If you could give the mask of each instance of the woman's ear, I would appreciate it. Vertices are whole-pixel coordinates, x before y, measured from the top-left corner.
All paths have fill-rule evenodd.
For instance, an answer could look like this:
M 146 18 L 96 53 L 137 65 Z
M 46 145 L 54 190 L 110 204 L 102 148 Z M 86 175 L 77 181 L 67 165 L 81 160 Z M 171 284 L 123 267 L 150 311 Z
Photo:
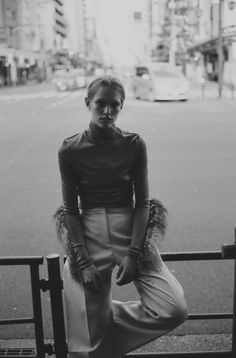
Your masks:
M 85 97 L 85 103 L 88 109 L 90 109 L 90 102 L 88 98 L 89 97 Z

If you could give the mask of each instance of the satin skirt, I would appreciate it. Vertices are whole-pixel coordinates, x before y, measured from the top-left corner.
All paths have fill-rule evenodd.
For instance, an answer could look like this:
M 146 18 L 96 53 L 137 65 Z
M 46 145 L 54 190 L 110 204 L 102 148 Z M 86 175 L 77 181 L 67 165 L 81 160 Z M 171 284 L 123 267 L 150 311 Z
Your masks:
M 151 341 L 175 328 L 186 320 L 187 316 L 186 303 L 183 290 L 180 284 L 161 259 L 158 248 L 156 248 L 161 263 L 156 270 L 140 272 L 138 278 L 133 282 L 141 299 L 137 301 L 121 302 L 111 298 L 111 278 L 113 269 L 121 263 L 122 259 L 126 256 L 131 240 L 133 216 L 133 210 L 129 208 L 117 208 L 113 209 L 97 208 L 82 211 L 81 216 L 87 250 L 101 274 L 104 288 L 103 293 L 94 293 L 86 289 L 83 285 L 73 280 L 70 273 L 68 259 L 66 260 L 63 273 L 64 285 L 63 293 L 68 350 L 70 358 L 119 358 L 123 355 Z

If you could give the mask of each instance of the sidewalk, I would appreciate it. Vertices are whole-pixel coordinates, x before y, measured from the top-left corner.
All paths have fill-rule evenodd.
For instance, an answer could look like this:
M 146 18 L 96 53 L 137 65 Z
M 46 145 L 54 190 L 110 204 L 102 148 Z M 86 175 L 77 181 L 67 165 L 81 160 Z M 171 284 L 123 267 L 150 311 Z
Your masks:
M 216 82 L 205 82 L 204 88 L 199 82 L 193 81 L 190 82 L 189 94 L 189 98 L 190 100 L 197 99 L 219 99 L 218 92 L 218 83 Z M 222 99 L 232 99 L 232 90 L 229 86 L 225 85 L 223 85 L 222 94 Z M 126 97 L 129 98 L 134 98 L 133 92 L 132 91 L 131 86 L 128 82 L 125 86 L 126 93 Z M 236 99 L 236 87 L 233 94 L 235 101 Z
M 189 335 L 177 336 L 167 335 L 160 338 L 134 351 L 138 353 L 147 352 L 185 352 L 208 351 L 231 351 L 231 334 L 200 334 L 198 335 Z M 35 341 L 32 339 L 17 339 L 1 340 L 0 338 L 0 348 L 31 348 L 35 347 Z M 52 340 L 48 339 L 44 343 L 52 343 Z
M 194 82 L 194 81 L 190 83 L 190 99 L 217 99 L 219 98 L 218 89 L 218 83 L 216 82 L 208 82 L 210 81 L 205 82 L 204 86 L 203 86 L 198 82 Z M 236 99 L 236 88 L 232 93 L 232 87 L 231 89 L 228 85 L 224 84 L 222 90 L 222 98 L 225 99 L 233 99 L 231 98 Z
M 2 95 L 19 94 L 38 93 L 55 90 L 55 88 L 54 84 L 50 81 L 49 82 L 45 81 L 40 83 L 35 81 L 31 81 L 33 82 L 29 82 L 23 85 L 19 85 L 12 87 L 0 87 L 0 96 Z

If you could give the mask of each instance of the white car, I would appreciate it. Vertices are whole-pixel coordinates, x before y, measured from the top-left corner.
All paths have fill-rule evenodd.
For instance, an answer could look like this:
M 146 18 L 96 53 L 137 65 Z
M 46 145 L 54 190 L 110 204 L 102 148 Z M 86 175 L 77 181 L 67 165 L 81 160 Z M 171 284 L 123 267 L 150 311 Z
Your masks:
M 72 69 L 70 70 L 63 70 L 57 71 L 55 75 L 54 76 L 53 82 L 55 85 L 58 91 L 74 90 L 82 88 L 85 88 L 86 84 L 86 79 L 85 70 L 83 69 Z
M 135 74 L 132 85 L 134 97 L 138 99 L 151 100 L 149 101 L 162 100 L 177 100 L 184 101 L 188 100 L 189 96 L 189 83 L 187 79 L 178 67 L 170 65 L 169 63 L 152 63 L 146 66 L 137 66 L 135 70 Z

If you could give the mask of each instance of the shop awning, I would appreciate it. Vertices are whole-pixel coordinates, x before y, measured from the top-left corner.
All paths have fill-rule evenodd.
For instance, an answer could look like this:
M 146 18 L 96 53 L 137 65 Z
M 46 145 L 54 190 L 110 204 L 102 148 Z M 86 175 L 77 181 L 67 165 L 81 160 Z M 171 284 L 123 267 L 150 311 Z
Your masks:
M 0 46 L 0 56 L 4 56 L 6 57 L 10 55 L 11 56 L 12 54 L 12 56 L 25 58 L 37 60 L 35 59 L 43 59 L 49 56 L 45 53 L 43 54 L 39 52 L 27 51 L 23 51 L 18 49 L 2 46 Z
M 190 55 L 195 53 L 196 52 L 204 53 L 217 52 L 218 41 L 218 37 L 214 37 L 210 39 L 200 43 L 194 45 L 188 48 L 187 51 Z M 223 43 L 225 47 L 226 46 L 232 41 L 236 41 L 236 31 L 233 31 L 235 32 L 224 34 L 222 35 L 223 39 Z

